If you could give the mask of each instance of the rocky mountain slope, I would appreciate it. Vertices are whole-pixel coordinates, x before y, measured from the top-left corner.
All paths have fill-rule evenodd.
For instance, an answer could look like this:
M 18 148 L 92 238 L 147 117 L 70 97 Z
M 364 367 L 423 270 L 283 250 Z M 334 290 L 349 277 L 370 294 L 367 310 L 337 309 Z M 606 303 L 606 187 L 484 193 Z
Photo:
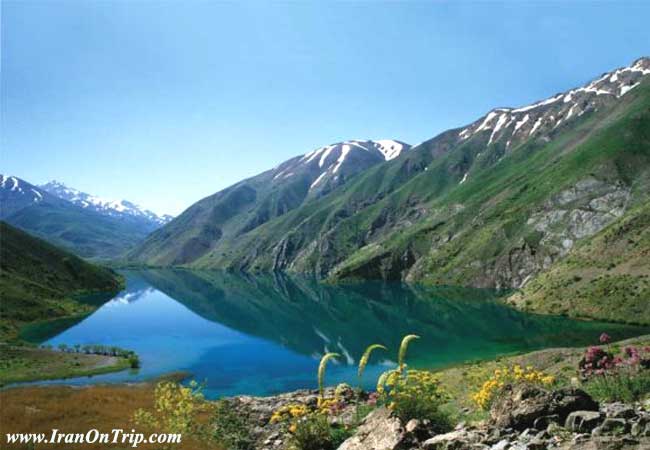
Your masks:
M 0 221 L 0 296 L 1 300 L 0 305 L 0 338 L 15 337 L 18 325 L 37 320 L 43 320 L 89 311 L 93 309 L 71 299 L 71 295 L 85 292 L 102 291 L 116 292 L 122 285 L 116 274 L 109 270 L 90 264 L 71 254 Z
M 268 171 L 236 184 L 196 203 L 167 225 L 154 233 L 140 246 L 130 253 L 130 259 L 135 262 L 157 265 L 179 265 L 192 263 L 240 236 L 248 234 L 262 225 L 295 209 L 315 202 L 346 183 L 357 174 L 382 163 L 394 159 L 411 147 L 407 144 L 390 140 L 369 141 L 351 140 L 322 147 L 300 156 L 295 157 Z
M 173 217 L 169 215 L 164 215 L 160 216 L 153 212 L 145 209 L 127 200 L 107 200 L 78 190 L 67 186 L 60 182 L 53 180 L 45 184 L 38 186 L 42 189 L 55 196 L 68 201 L 80 207 L 106 215 L 126 220 L 140 221 L 143 227 L 147 228 L 151 231 L 171 221 Z
M 497 108 L 468 126 L 447 131 L 390 160 L 373 166 L 351 177 L 346 183 L 307 202 L 302 201 L 264 216 L 264 220 L 246 222 L 224 238 L 221 218 L 238 214 L 251 218 L 255 195 L 246 190 L 246 181 L 210 198 L 230 198 L 225 206 L 211 200 L 210 216 L 205 213 L 206 199 L 190 208 L 185 214 L 157 232 L 157 237 L 130 254 L 136 261 L 152 264 L 180 264 L 195 267 L 237 269 L 251 271 L 285 271 L 306 272 L 335 279 L 378 278 L 502 288 L 519 288 L 566 256 L 577 243 L 590 238 L 615 221 L 626 217 L 650 199 L 650 58 L 643 58 L 626 67 L 605 74 L 585 85 L 522 108 Z M 198 235 L 193 217 L 201 211 L 204 218 Z M 183 251 L 197 246 L 201 251 Z M 171 256 L 167 246 L 176 248 Z
M 97 212 L 92 209 L 78 206 L 43 189 L 17 177 L 0 175 L 0 219 L 4 220 L 12 225 L 86 258 L 105 259 L 116 258 L 141 241 L 152 229 L 153 223 L 149 221 L 143 222 L 140 218 L 128 216 L 117 216 Z

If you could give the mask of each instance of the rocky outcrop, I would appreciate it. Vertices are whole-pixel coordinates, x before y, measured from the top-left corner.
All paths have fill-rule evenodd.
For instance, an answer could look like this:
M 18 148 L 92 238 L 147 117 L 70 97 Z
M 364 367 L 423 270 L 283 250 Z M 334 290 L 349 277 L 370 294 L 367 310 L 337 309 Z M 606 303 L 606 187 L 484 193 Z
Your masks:
M 497 261 L 493 274 L 497 288 L 520 288 L 537 273 L 550 267 L 554 262 L 563 257 L 570 251 L 578 240 L 594 235 L 625 213 L 630 196 L 629 187 L 619 183 L 608 183 L 589 176 L 560 192 L 547 201 L 540 210 L 533 213 L 527 221 L 526 226 L 532 230 L 529 237 L 514 245 L 506 256 Z
M 599 405 L 584 392 L 576 389 L 549 391 L 527 385 L 507 390 L 491 411 L 489 420 L 475 425 L 459 424 L 455 430 L 447 433 L 426 435 L 427 428 L 417 421 L 403 424 L 385 408 L 378 408 L 366 418 L 355 434 L 340 446 L 339 450 L 630 450 L 650 450 L 650 403 L 630 405 L 618 403 Z
M 587 394 L 581 390 L 572 388 L 550 391 L 531 385 L 524 384 L 513 387 L 507 386 L 497 402 L 493 406 L 490 412 L 490 423 L 499 428 L 511 428 L 517 430 L 523 430 L 534 426 L 537 419 L 544 417 L 556 417 L 559 422 L 563 424 L 568 415 L 574 411 L 598 411 L 598 404 Z

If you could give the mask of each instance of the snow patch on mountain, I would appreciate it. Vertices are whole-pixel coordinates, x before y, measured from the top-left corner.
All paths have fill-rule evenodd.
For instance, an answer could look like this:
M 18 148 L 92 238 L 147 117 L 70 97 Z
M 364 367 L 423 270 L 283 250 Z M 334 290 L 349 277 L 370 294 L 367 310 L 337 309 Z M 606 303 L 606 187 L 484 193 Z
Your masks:
M 53 180 L 39 187 L 51 194 L 68 201 L 83 208 L 95 211 L 102 214 L 119 217 L 130 217 L 144 219 L 155 223 L 159 225 L 163 225 L 170 221 L 173 217 L 166 215 L 160 216 L 133 203 L 126 200 L 111 200 L 92 195 L 67 186 L 63 183 Z
M 462 140 L 466 140 L 486 130 L 490 130 L 488 146 L 504 138 L 508 148 L 512 142 L 548 132 L 554 130 L 572 118 L 579 117 L 586 112 L 594 111 L 605 102 L 622 97 L 640 84 L 643 78 L 650 74 L 650 58 L 645 57 L 637 60 L 630 66 L 618 69 L 612 72 L 606 73 L 582 87 L 576 88 L 529 105 L 517 108 L 496 108 L 477 121 L 459 131 L 458 138 Z

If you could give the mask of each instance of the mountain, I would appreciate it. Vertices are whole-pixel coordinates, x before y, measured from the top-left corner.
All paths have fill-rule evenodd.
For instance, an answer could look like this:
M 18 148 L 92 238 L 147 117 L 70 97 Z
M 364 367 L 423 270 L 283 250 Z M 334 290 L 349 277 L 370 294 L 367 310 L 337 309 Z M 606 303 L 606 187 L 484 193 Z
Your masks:
M 53 180 L 45 184 L 38 186 L 42 189 L 55 196 L 68 201 L 80 207 L 113 217 L 141 221 L 144 227 L 148 228 L 152 231 L 157 228 L 169 222 L 173 217 L 169 215 L 164 215 L 160 216 L 151 211 L 144 209 L 137 205 L 126 200 L 117 201 L 104 199 L 75 189 L 55 180 Z
M 83 208 L 56 196 L 43 189 L 17 177 L 0 175 L 0 218 L 10 224 L 85 258 L 104 259 L 113 259 L 119 257 L 146 237 L 153 227 L 150 222 L 145 223 L 137 217 L 107 215 L 88 208 Z
M 270 170 L 236 184 L 196 203 L 167 225 L 152 233 L 143 244 L 129 254 L 132 261 L 158 265 L 176 265 L 190 263 L 217 249 L 232 239 L 251 232 L 262 225 L 299 207 L 309 205 L 345 184 L 358 174 L 372 167 L 394 159 L 411 148 L 407 143 L 391 140 L 351 140 L 322 147 L 300 156 L 295 157 Z
M 0 174 L 0 218 L 6 217 L 20 210 L 29 206 L 47 201 L 57 203 L 56 198 L 40 188 L 30 184 L 16 177 L 10 176 L 5 176 Z
M 117 275 L 110 270 L 88 263 L 69 253 L 0 221 L 0 296 L 2 300 L 0 304 L 0 335 L 2 339 L 15 337 L 20 325 L 37 320 L 44 320 L 86 313 L 92 310 L 90 306 L 71 299 L 75 295 L 92 292 L 115 292 L 121 288 L 121 281 Z
M 223 240 L 218 220 L 207 219 L 202 223 L 201 252 L 185 252 L 183 258 L 167 257 L 182 254 L 196 235 L 197 226 L 191 214 L 184 214 L 152 235 L 143 245 L 130 253 L 132 259 L 151 264 L 180 264 L 191 267 L 267 271 L 307 272 L 335 280 L 354 278 L 389 279 L 498 288 L 520 288 L 564 259 L 576 245 L 583 245 L 618 220 L 625 220 L 650 199 L 650 58 L 641 58 L 629 66 L 607 73 L 584 85 L 530 105 L 516 108 L 496 108 L 469 125 L 446 131 L 392 159 L 358 172 L 345 183 L 295 207 L 284 210 L 253 227 L 243 227 Z M 247 203 L 233 197 L 228 209 L 214 203 L 213 219 L 236 209 L 248 210 Z M 628 274 L 639 278 L 650 275 L 646 267 Z M 152 241 L 155 235 L 167 237 L 164 243 Z M 186 213 L 195 212 L 203 200 L 189 208 Z M 635 307 L 642 306 L 643 297 L 635 299 Z

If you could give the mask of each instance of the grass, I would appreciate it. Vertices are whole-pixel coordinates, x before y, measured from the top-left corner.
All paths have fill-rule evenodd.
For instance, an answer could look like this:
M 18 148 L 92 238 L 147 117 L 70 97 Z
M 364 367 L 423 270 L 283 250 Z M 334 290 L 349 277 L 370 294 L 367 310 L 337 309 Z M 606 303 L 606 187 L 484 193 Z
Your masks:
M 123 287 L 123 279 L 113 271 L 87 262 L 40 239 L 34 237 L 3 222 L 0 222 L 0 235 L 2 242 L 0 246 L 0 296 L 2 300 L 0 304 L 0 341 L 16 340 L 21 326 L 34 321 L 83 315 L 93 311 L 97 305 L 79 300 L 79 296 L 99 292 L 115 292 Z
M 507 356 L 484 362 L 467 363 L 438 372 L 442 384 L 453 400 L 450 407 L 465 420 L 472 421 L 486 419 L 486 413 L 478 408 L 470 397 L 492 373 L 495 369 L 518 364 L 523 367 L 531 366 L 555 377 L 559 386 L 570 385 L 573 379 L 578 377 L 578 364 L 584 353 L 585 348 L 579 347 L 577 348 L 552 348 L 519 355 Z M 617 348 L 629 345 L 636 345 L 641 346 L 650 345 L 650 335 L 647 335 L 618 342 L 612 347 Z
M 129 358 L 78 353 L 68 353 L 31 347 L 0 344 L 0 386 L 17 382 L 26 382 L 40 380 L 61 379 L 84 376 L 90 376 L 105 373 L 124 370 L 130 367 Z
M 113 429 L 119 428 L 129 432 L 132 428 L 141 433 L 162 432 L 164 430 L 146 430 L 136 425 L 132 420 L 133 412 L 140 408 L 149 408 L 153 404 L 154 383 L 143 383 L 134 385 L 101 385 L 77 388 L 62 386 L 12 388 L 0 391 L 0 422 L 2 426 L 2 448 L 32 450 L 28 447 L 10 446 L 5 443 L 4 433 L 45 433 L 49 435 L 54 427 L 62 432 L 83 433 L 95 428 L 101 432 L 109 432 Z M 194 441 L 184 436 L 181 444 L 173 447 L 182 450 L 219 450 L 220 447 L 213 444 L 209 446 L 201 442 Z M 106 444 L 84 444 L 73 446 L 81 450 L 105 450 Z M 47 445 L 54 450 L 70 450 L 70 445 Z M 156 446 L 141 444 L 138 449 L 159 450 Z M 210 417 L 206 415 L 199 419 L 207 422 Z

